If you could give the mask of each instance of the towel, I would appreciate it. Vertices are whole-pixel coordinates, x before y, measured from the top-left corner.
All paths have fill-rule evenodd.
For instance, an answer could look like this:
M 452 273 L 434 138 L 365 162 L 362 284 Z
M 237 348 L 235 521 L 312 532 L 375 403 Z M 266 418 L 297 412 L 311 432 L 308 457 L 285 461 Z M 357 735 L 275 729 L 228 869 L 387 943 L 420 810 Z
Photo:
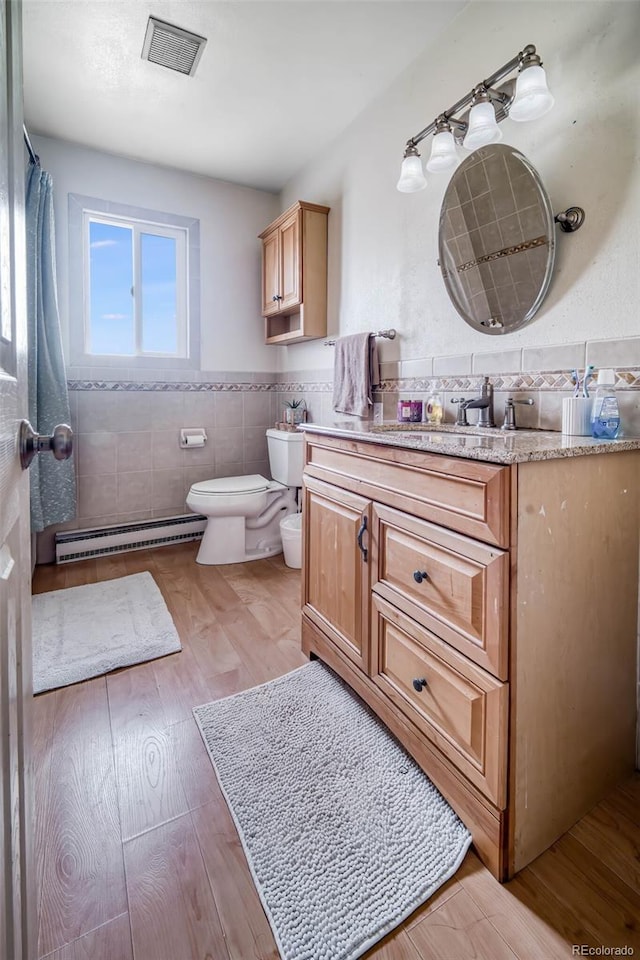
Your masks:
M 367 418 L 373 404 L 372 391 L 380 385 L 380 376 L 377 343 L 374 334 L 362 333 L 339 338 L 335 343 L 333 408 L 337 412 L 355 415 L 362 419 Z

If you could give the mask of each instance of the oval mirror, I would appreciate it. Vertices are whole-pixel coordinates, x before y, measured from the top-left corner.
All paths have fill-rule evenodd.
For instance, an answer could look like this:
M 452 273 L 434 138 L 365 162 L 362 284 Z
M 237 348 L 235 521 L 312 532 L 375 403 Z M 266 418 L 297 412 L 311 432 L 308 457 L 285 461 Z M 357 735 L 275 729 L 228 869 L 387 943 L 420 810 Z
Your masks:
M 554 218 L 548 196 L 537 172 L 523 155 L 508 145 L 492 144 L 477 150 L 465 159 L 455 171 L 445 193 L 441 210 L 439 229 L 439 263 L 448 294 L 460 316 L 477 331 L 490 334 L 505 334 L 520 328 L 531 320 L 541 305 L 550 283 L 555 255 Z

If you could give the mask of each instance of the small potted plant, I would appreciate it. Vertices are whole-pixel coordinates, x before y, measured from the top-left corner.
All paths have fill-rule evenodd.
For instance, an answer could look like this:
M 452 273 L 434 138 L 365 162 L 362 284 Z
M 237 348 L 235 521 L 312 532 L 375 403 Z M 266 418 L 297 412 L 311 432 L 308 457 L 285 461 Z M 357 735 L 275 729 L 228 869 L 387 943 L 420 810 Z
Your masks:
M 298 424 L 304 422 L 306 409 L 306 404 L 304 399 L 300 398 L 301 399 L 284 400 L 285 414 L 285 422 L 289 424 Z

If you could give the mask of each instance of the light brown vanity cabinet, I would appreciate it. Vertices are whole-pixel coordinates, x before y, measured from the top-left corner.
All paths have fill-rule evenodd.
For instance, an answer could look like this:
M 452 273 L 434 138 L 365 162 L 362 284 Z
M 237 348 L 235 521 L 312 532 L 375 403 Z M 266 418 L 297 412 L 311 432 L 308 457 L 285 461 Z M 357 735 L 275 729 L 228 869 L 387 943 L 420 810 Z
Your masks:
M 262 242 L 262 314 L 265 319 L 265 342 L 286 344 L 323 336 L 326 332 L 327 232 L 328 207 L 298 201 L 266 228 L 259 236 Z
M 366 701 L 416 759 L 471 830 L 478 853 L 497 878 L 506 879 L 535 858 L 633 768 L 635 749 L 635 673 L 637 608 L 640 451 L 552 459 L 505 466 L 310 432 L 305 437 L 303 588 L 303 651 L 324 660 Z

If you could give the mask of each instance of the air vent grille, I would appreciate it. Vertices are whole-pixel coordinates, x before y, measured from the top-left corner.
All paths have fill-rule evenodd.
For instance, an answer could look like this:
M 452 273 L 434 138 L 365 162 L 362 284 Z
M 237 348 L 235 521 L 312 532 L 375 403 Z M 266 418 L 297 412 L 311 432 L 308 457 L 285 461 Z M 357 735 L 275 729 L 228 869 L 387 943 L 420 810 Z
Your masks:
M 142 53 L 142 58 L 186 75 L 193 76 L 206 42 L 205 38 L 155 18 L 149 17 Z

